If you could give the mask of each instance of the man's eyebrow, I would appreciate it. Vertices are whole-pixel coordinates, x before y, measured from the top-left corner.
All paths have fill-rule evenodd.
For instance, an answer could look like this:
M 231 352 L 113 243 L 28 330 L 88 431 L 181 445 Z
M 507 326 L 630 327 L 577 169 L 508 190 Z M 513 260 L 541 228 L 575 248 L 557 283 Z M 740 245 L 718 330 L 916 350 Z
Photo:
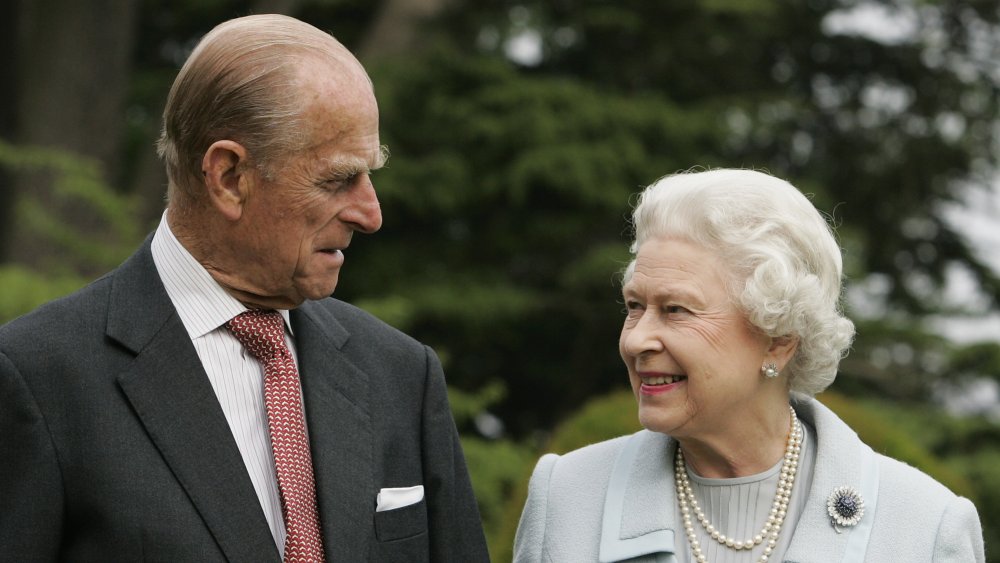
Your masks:
M 384 167 L 390 156 L 390 152 L 388 146 L 383 144 L 379 146 L 378 155 L 370 170 L 371 171 L 377 170 Z
M 389 151 L 387 145 L 380 145 L 377 155 L 372 162 L 367 162 L 363 159 L 354 157 L 341 157 L 328 159 L 325 164 L 326 175 L 334 177 L 341 177 L 345 178 L 357 175 L 369 173 L 384 167 L 389 157 Z

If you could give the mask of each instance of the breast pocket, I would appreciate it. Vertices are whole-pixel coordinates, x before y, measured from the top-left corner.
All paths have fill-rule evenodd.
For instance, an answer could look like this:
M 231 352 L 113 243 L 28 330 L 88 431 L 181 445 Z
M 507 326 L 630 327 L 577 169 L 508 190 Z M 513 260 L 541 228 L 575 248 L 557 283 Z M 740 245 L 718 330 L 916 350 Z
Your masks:
M 375 528 L 377 537 L 380 542 L 386 542 L 400 540 L 418 536 L 427 532 L 426 502 L 422 500 L 417 503 L 396 509 L 379 512 L 375 512 Z

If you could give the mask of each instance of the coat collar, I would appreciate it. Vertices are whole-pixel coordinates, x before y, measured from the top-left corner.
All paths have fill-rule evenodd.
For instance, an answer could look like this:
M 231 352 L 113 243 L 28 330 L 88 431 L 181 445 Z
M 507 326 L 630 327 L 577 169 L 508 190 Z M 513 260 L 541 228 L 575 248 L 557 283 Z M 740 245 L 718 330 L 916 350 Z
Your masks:
M 868 446 L 862 443 L 854 432 L 826 407 L 811 398 L 793 396 L 792 404 L 800 418 L 815 428 L 817 437 L 817 459 L 806 504 L 797 524 L 785 559 L 787 563 L 811 561 L 863 561 L 877 503 L 878 481 L 877 457 Z M 673 553 L 685 540 L 683 528 L 675 519 L 676 494 L 671 470 L 676 441 L 667 436 L 643 430 L 630 437 L 620 451 L 611 474 L 604 507 L 599 561 L 605 563 L 654 554 L 658 561 L 673 562 Z M 839 486 L 850 486 L 859 491 L 865 502 L 865 516 L 857 526 L 837 533 L 827 512 L 827 497 Z

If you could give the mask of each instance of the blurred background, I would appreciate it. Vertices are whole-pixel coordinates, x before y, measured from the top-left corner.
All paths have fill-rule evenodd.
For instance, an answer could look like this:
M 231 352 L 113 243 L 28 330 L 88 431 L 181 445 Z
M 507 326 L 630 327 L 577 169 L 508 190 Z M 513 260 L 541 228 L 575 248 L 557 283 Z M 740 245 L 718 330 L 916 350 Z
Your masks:
M 355 237 L 337 294 L 435 347 L 445 364 L 453 403 L 494 560 L 507 562 L 531 467 L 544 451 L 561 452 L 639 428 L 616 344 L 622 320 L 619 273 L 627 261 L 628 214 L 636 193 L 660 176 L 693 167 L 745 167 L 767 170 L 796 184 L 837 226 L 846 259 L 848 312 L 858 325 L 858 338 L 833 387 L 818 397 L 842 416 L 875 449 L 919 467 L 975 502 L 984 522 L 989 561 L 1000 562 L 1000 118 L 1000 4 L 995 0 L 277 0 L 7 0 L 0 4 L 0 323 L 80 287 L 120 263 L 156 224 L 164 208 L 165 176 L 154 150 L 163 103 L 175 73 L 199 38 L 223 19 L 254 13 L 285 12 L 331 32 L 357 54 L 371 73 L 382 112 L 382 139 L 393 152 L 388 167 L 374 175 L 386 225 L 377 235 Z

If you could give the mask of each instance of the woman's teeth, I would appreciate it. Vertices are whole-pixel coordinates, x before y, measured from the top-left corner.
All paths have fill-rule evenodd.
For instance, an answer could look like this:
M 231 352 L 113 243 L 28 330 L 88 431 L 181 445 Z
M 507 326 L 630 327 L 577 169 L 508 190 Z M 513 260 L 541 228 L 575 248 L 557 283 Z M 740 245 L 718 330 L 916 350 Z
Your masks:
M 684 376 L 676 375 L 675 376 L 655 377 L 646 378 L 642 378 L 643 383 L 649 385 L 663 385 L 677 382 L 685 378 Z

